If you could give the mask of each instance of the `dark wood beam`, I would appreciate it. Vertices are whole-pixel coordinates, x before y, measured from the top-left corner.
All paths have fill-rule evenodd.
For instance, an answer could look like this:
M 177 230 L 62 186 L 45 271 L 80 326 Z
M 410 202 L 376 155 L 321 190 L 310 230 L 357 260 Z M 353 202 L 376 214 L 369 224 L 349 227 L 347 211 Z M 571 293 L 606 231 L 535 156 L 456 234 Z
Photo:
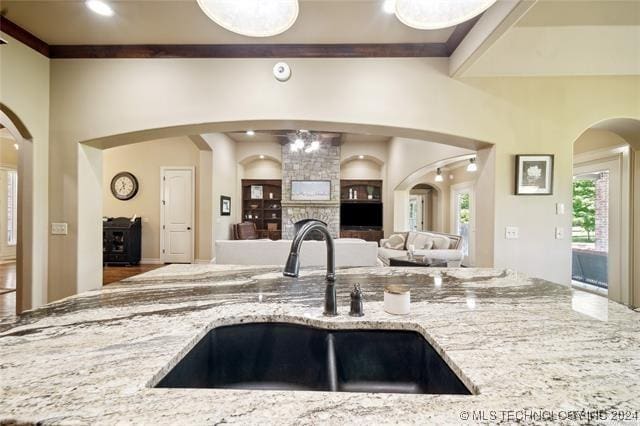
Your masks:
M 59 45 L 50 47 L 50 56 L 54 59 L 87 58 L 355 58 L 400 57 L 448 57 L 448 49 L 445 43 L 397 43 L 395 44 L 247 44 L 225 45 Z
M 28 31 L 3 16 L 0 16 L 0 30 L 24 44 L 30 47 L 48 58 L 50 55 L 50 46 L 46 43 Z
M 5 17 L 0 17 L 0 30 L 42 54 L 53 59 L 152 58 L 401 58 L 448 57 L 458 46 L 481 16 L 458 25 L 445 43 L 395 43 L 363 44 L 238 44 L 216 45 L 197 44 L 185 45 L 50 45 Z
M 482 15 L 482 14 L 478 16 L 467 21 L 457 25 L 453 32 L 445 43 L 447 48 L 447 56 L 451 56 L 451 54 L 455 51 L 462 41 L 468 34 L 478 21 Z

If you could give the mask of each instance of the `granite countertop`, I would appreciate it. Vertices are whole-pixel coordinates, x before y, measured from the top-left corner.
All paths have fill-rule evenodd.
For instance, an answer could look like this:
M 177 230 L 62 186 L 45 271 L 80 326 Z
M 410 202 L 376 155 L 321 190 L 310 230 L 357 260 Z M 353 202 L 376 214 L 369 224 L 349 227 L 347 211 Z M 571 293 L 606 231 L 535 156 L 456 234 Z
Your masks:
M 83 424 L 145 423 L 156 424 L 276 423 L 281 424 L 352 424 L 413 423 L 456 424 L 475 423 L 481 418 L 490 423 L 546 423 L 555 420 L 579 423 L 594 423 L 594 416 L 621 417 L 640 423 L 640 314 L 610 301 L 606 322 L 573 311 L 571 290 L 565 286 L 519 276 L 510 271 L 489 269 L 367 268 L 340 269 L 337 282 L 340 317 L 322 317 L 324 290 L 323 271 L 304 271 L 297 280 L 282 277 L 280 269 L 267 267 L 227 267 L 211 265 L 171 265 L 96 291 L 87 292 L 25 314 L 14 323 L 0 325 L 0 421 Z M 294 322 L 326 328 L 374 328 L 415 330 L 423 335 L 475 395 L 421 395 L 152 388 L 155 383 L 211 328 L 236 322 Z M 406 316 L 391 316 L 382 309 L 382 286 L 398 282 L 411 286 L 412 312 Z M 364 318 L 348 317 L 350 288 L 359 281 L 365 294 Z

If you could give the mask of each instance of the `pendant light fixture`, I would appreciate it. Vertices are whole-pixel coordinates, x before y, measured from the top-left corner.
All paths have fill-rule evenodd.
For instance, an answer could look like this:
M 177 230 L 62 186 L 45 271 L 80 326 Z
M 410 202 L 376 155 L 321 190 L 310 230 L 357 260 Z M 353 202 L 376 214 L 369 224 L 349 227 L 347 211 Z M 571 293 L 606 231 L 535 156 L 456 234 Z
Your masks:
M 401 22 L 410 27 L 423 30 L 428 30 L 448 28 L 469 20 L 481 14 L 496 2 L 496 0 L 395 0 L 395 13 L 397 17 Z
M 298 0 L 197 0 L 198 5 L 209 18 L 224 28 L 235 33 L 251 37 L 266 37 L 278 35 L 289 29 L 295 22 L 298 16 L 299 10 Z
M 436 182 L 443 182 L 444 178 L 443 177 L 442 172 L 440 168 L 438 168 L 437 171 L 435 179 Z
M 468 165 L 466 170 L 469 172 L 476 172 L 477 170 L 476 158 L 472 158 L 468 161 L 470 162 Z

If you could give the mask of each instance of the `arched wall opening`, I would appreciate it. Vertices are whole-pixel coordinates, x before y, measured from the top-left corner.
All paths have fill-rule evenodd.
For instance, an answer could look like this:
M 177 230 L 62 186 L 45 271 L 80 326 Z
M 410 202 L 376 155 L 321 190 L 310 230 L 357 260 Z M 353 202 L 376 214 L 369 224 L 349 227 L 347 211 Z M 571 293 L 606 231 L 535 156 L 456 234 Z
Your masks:
M 164 264 L 163 245 L 167 241 L 162 211 L 164 196 L 162 174 L 170 171 L 183 170 L 193 175 L 193 186 L 187 209 L 193 210 L 193 223 L 189 223 L 190 233 L 184 237 L 192 240 L 187 244 L 189 253 L 184 253 L 184 257 L 192 259 L 196 263 L 208 263 L 211 259 L 211 250 L 212 242 L 210 238 L 214 207 L 211 194 L 212 186 L 212 150 L 203 138 L 183 136 L 133 143 L 103 150 L 102 155 L 102 188 L 103 216 L 107 221 L 123 217 L 132 219 L 139 218 L 141 239 L 140 264 Z M 111 182 L 124 172 L 131 173 L 137 184 L 137 191 L 132 198 L 124 200 L 118 198 L 117 188 L 112 188 Z M 116 252 L 112 252 L 112 243 L 108 240 L 105 262 L 116 267 L 124 262 Z M 127 260 L 138 259 L 137 253 L 132 257 L 127 256 Z M 134 232 L 139 232 L 137 223 Z
M 433 212 L 432 231 L 459 234 L 464 232 L 468 249 L 465 259 L 465 265 L 483 266 L 488 267 L 493 266 L 493 233 L 495 216 L 493 198 L 495 187 L 493 159 L 493 147 L 478 150 L 447 158 L 428 164 L 409 174 L 394 190 L 395 230 L 409 230 L 411 223 L 411 192 L 416 186 L 429 185 L 437 190 L 437 205 L 431 207 Z M 469 194 L 469 224 L 463 230 L 456 210 L 460 205 L 456 201 L 458 194 Z M 471 159 L 475 159 L 478 169 L 474 172 L 469 172 L 466 167 Z M 436 178 L 438 169 L 441 173 L 442 181 L 438 182 Z M 480 222 L 482 226 L 474 226 Z
M 586 129 L 574 142 L 573 168 L 574 182 L 574 195 L 572 209 L 573 226 L 572 231 L 572 279 L 575 286 L 604 294 L 610 299 L 627 305 L 640 306 L 640 292 L 638 280 L 640 255 L 639 243 L 640 239 L 640 155 L 640 120 L 626 118 L 614 118 L 600 121 Z
M 240 152 L 235 147 L 230 148 L 225 134 L 249 129 L 274 130 L 286 128 L 305 128 L 314 131 L 326 131 L 350 133 L 391 135 L 398 134 L 404 137 L 420 138 L 439 145 L 471 150 L 492 146 L 487 143 L 472 139 L 433 132 L 359 124 L 280 120 L 265 120 L 263 121 L 242 121 L 185 125 L 139 131 L 87 140 L 80 143 L 78 156 L 77 245 L 77 265 L 65 265 L 67 272 L 73 279 L 52 283 L 52 288 L 56 286 L 56 298 L 91 289 L 99 288 L 101 264 L 101 216 L 102 204 L 94 195 L 103 193 L 102 180 L 95 177 L 102 176 L 102 150 L 148 140 L 187 135 L 199 135 L 211 146 L 213 158 L 213 180 L 225 180 L 229 183 L 228 190 L 213 191 L 215 200 L 224 192 L 238 194 L 239 170 L 257 160 Z M 238 210 L 239 204 L 236 195 L 232 202 L 232 215 L 223 221 L 216 217 L 212 224 L 212 240 L 229 238 L 230 224 L 239 220 Z M 216 164 L 217 153 L 222 150 L 234 151 L 224 158 L 234 158 L 234 162 L 227 164 Z M 385 204 L 385 226 L 387 221 L 393 222 L 393 209 L 386 210 L 394 202 Z M 278 161 L 276 152 L 264 154 L 269 161 Z M 371 159 L 378 157 L 372 153 L 367 153 Z M 389 191 L 390 182 L 385 191 Z M 389 234 L 393 230 L 389 227 Z
M 33 139 L 30 132 L 20 118 L 6 105 L 0 103 L 0 125 L 5 128 L 19 147 L 17 166 L 18 178 L 17 203 L 17 234 L 16 257 L 16 314 L 44 304 L 47 298 L 46 273 L 46 240 L 40 230 L 35 229 L 34 222 L 33 176 L 34 171 L 33 162 Z

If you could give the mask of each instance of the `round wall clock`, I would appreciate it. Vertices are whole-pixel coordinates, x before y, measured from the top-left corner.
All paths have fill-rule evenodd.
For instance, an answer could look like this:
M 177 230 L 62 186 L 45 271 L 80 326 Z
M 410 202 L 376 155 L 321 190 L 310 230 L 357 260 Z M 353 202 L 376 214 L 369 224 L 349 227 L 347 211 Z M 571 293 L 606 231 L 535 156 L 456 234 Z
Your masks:
M 130 200 L 137 194 L 139 187 L 138 181 L 134 175 L 128 172 L 120 172 L 114 176 L 111 182 L 111 191 L 114 197 L 120 200 Z

